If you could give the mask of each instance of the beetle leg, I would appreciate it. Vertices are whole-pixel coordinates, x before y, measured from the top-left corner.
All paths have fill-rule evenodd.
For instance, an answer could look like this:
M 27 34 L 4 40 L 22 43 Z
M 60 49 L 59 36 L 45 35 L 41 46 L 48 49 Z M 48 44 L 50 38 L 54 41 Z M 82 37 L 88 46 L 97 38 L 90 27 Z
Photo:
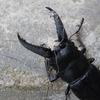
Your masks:
M 58 78 L 56 74 L 55 76 L 51 77 L 49 77 L 49 81 L 52 82 L 56 81 L 59 77 Z
M 80 30 L 83 24 L 84 20 L 84 18 L 82 18 L 81 25 L 80 23 L 79 28 L 76 32 L 77 40 L 84 49 L 83 52 L 85 50 L 85 46 L 81 40 L 80 37 L 79 33 L 80 35 Z
M 54 18 L 55 23 L 57 31 L 58 39 L 57 41 L 60 42 L 67 42 L 68 40 L 68 39 L 65 29 L 61 20 L 57 13 L 52 9 L 49 7 L 45 7 L 49 10 L 50 10 L 51 13 Z
M 88 61 L 90 63 L 91 63 L 96 59 L 92 58 L 89 58 Z
M 80 36 L 80 30 L 84 21 L 84 18 L 82 18 L 81 25 L 80 23 L 78 31 L 76 31 L 77 40 L 80 44 L 82 47 L 81 53 L 82 52 L 84 54 L 86 50 L 86 48 L 83 42 L 81 41 Z
M 67 96 L 70 90 L 70 86 L 69 84 L 65 92 L 66 98 L 66 100 L 67 100 Z
M 84 21 L 84 18 L 82 18 L 81 25 L 80 23 L 78 31 L 76 31 L 77 40 L 80 44 L 82 48 L 81 52 L 84 54 L 86 50 L 86 48 L 83 42 L 81 41 L 80 36 L 80 30 Z
M 82 48 L 81 52 L 84 53 L 85 53 L 86 49 L 85 45 L 84 45 L 79 36 L 81 27 L 82 27 L 84 20 L 84 18 L 82 18 L 82 20 L 77 31 L 69 37 L 69 39 L 76 34 L 77 38 L 77 40 L 80 44 L 82 47 Z
M 83 48 L 82 52 L 83 50 L 83 54 L 86 50 L 86 47 L 85 46 L 81 40 L 78 32 L 77 35 L 77 40 Z
M 76 34 L 77 38 L 77 40 L 80 44 L 82 47 L 81 53 L 82 52 L 84 54 L 86 50 L 86 48 L 82 41 L 81 40 L 79 34 L 80 34 L 80 30 L 83 24 L 84 20 L 84 18 L 82 18 L 82 20 L 77 31 L 73 34 L 71 35 L 69 39 L 74 35 Z
M 45 65 L 48 78 L 50 82 L 56 81 L 59 77 L 58 74 L 57 74 L 52 77 L 51 78 L 50 73 L 52 69 L 52 67 L 49 68 L 49 60 L 47 59 L 45 59 Z
M 84 46 L 81 51 L 83 54 L 85 53 L 86 49 Z
M 80 44 L 82 48 L 81 52 L 84 54 L 86 50 L 86 48 L 82 41 L 81 40 L 79 36 L 80 35 L 77 35 L 77 40 Z M 80 33 L 76 33 L 78 34 Z

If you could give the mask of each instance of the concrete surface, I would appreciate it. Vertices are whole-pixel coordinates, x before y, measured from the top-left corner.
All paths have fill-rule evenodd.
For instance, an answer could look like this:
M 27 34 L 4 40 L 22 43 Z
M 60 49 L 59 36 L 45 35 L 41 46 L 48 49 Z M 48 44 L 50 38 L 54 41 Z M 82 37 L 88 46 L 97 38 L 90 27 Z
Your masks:
M 62 82 L 60 79 L 53 83 L 49 83 L 47 76 L 45 71 L 44 60 L 43 58 L 25 49 L 19 42 L 17 38 L 17 32 L 19 32 L 21 36 L 29 42 L 35 44 L 39 45 L 43 43 L 46 43 L 48 47 L 52 47 L 54 44 L 54 40 L 56 40 L 56 31 L 54 22 L 53 18 L 50 18 L 50 16 L 49 11 L 44 8 L 46 7 L 50 7 L 54 9 L 59 15 L 61 18 L 63 22 L 68 35 L 69 36 L 74 33 L 77 29 L 76 25 L 80 23 L 81 19 L 81 18 L 85 18 L 85 22 L 84 23 L 81 37 L 85 44 L 87 48 L 87 55 L 88 57 L 92 57 L 96 58 L 94 63 L 96 66 L 100 66 L 100 1 L 96 0 L 42 0 L 0 0 L 0 54 L 0 100 L 65 100 L 65 90 L 67 87 L 67 83 Z M 68 100 L 79 100 L 70 92 L 71 95 L 68 96 Z

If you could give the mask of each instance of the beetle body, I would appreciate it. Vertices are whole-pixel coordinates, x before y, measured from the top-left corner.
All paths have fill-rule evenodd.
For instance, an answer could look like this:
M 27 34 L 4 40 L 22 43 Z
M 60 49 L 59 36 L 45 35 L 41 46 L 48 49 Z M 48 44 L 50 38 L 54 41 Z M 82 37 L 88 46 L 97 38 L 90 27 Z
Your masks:
M 70 87 L 77 97 L 83 100 L 100 100 L 100 72 L 94 65 L 90 64 L 90 66 L 88 67 L 90 67 L 86 73 L 78 80 L 70 85 Z
M 18 35 L 18 38 L 20 42 L 24 47 L 33 52 L 40 55 L 41 56 L 45 58 L 45 64 L 46 70 L 48 77 L 49 81 L 53 82 L 59 78 L 61 78 L 61 79 L 69 84 L 67 89 L 66 90 L 65 95 L 66 93 L 66 100 L 67 100 L 67 95 L 70 89 L 71 89 L 78 98 L 84 100 L 100 100 L 100 71 L 92 64 L 91 64 L 94 60 L 93 58 L 89 58 L 89 60 L 84 54 L 86 49 L 84 45 L 78 35 L 78 40 L 82 47 L 83 47 L 82 50 L 78 50 L 78 49 L 70 39 L 68 39 L 67 35 L 61 20 L 57 13 L 52 9 L 48 7 L 46 7 L 52 14 L 54 18 L 57 31 L 58 40 L 56 40 L 60 43 L 58 45 L 54 47 L 54 50 L 49 49 L 51 48 L 45 48 L 47 47 L 34 45 L 28 43 Z M 83 23 L 84 19 L 82 19 L 81 24 L 79 27 L 78 31 L 77 31 L 73 34 L 78 34 L 80 30 Z M 51 73 L 51 72 L 53 68 L 56 72 L 56 74 L 52 76 Z

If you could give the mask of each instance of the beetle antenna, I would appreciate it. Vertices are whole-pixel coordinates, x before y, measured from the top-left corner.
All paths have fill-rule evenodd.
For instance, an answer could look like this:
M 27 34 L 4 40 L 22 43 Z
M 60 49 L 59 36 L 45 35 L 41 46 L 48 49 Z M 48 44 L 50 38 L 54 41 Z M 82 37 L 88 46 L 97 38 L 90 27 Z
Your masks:
M 79 33 L 80 30 L 83 24 L 84 20 L 84 18 L 82 18 L 82 20 L 78 30 L 73 34 L 69 37 L 69 39 L 76 34 Z

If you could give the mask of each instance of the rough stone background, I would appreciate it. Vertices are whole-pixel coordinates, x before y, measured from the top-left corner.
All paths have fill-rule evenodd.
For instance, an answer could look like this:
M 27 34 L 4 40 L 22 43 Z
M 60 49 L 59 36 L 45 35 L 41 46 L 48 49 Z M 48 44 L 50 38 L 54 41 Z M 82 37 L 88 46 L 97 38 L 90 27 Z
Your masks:
M 48 47 L 52 47 L 54 45 L 54 41 L 56 38 L 56 32 L 55 25 L 53 20 L 54 19 L 50 17 L 49 11 L 44 8 L 46 7 L 50 7 L 54 9 L 59 15 L 61 18 L 63 22 L 68 35 L 69 36 L 74 33 L 77 29 L 78 28 L 76 25 L 80 24 L 81 18 L 85 18 L 85 23 L 84 21 L 83 29 L 81 35 L 82 39 L 85 44 L 87 48 L 87 57 L 92 57 L 96 58 L 94 63 L 96 66 L 100 66 L 100 1 L 98 0 L 0 0 L 0 100 L 65 100 L 65 89 L 67 88 L 67 84 L 63 82 L 59 79 L 55 82 L 54 83 L 50 83 L 47 78 L 44 65 L 44 59 L 41 57 L 29 51 L 22 46 L 19 42 L 17 38 L 17 32 L 19 32 L 21 36 L 29 42 L 35 44 L 39 45 L 43 43 L 46 43 Z M 69 93 L 72 94 L 68 96 L 68 100 L 79 100 L 74 96 L 72 92 Z

